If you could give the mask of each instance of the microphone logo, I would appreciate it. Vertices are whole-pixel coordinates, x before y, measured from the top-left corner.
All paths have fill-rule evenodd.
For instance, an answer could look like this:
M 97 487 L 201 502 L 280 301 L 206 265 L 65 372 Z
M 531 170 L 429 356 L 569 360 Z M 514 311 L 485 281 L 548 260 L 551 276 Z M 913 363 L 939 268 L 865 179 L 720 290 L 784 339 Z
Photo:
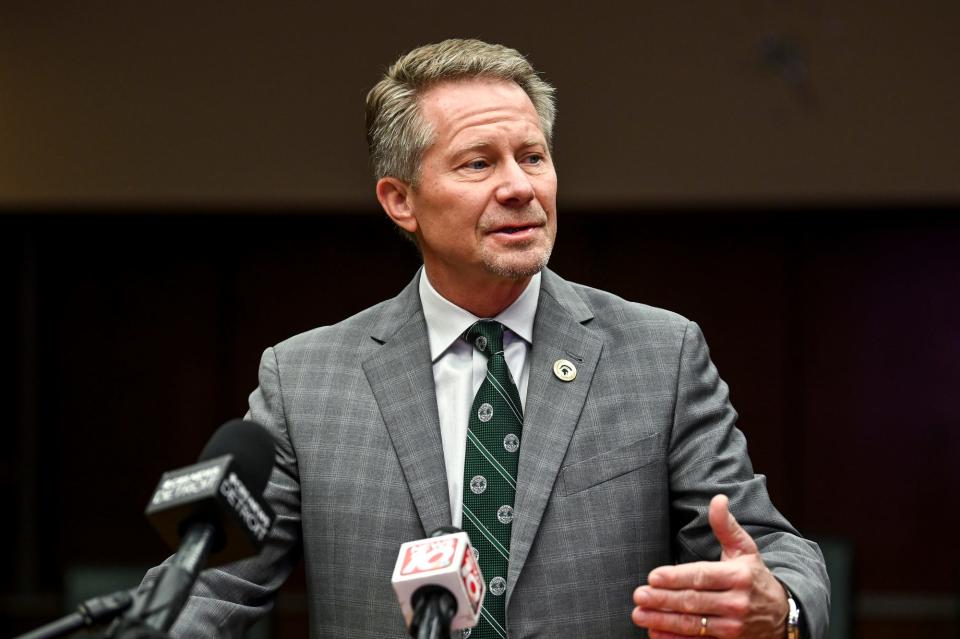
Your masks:
M 465 552 L 463 558 L 460 573 L 462 579 L 472 607 L 475 614 L 478 612 L 484 591 L 483 592 L 484 585 L 479 570 L 478 564 L 472 552 Z
M 171 502 L 187 499 L 210 490 L 220 481 L 225 467 L 218 459 L 209 464 L 192 466 L 180 471 L 176 471 L 163 478 L 151 500 L 151 506 L 156 507 Z
M 475 627 L 487 588 L 466 532 L 443 528 L 433 533 L 441 535 L 402 544 L 399 551 L 393 574 L 392 581 L 408 631 L 420 627 L 427 617 L 434 618 L 443 608 L 443 616 L 448 616 L 446 629 L 458 630 Z
M 400 574 L 404 576 L 435 571 L 450 567 L 455 557 L 459 540 L 455 537 L 449 536 L 444 538 L 425 540 L 407 547 L 406 552 L 402 560 Z
M 269 531 L 272 523 L 271 518 L 267 515 L 235 473 L 231 472 L 225 481 L 221 483 L 219 488 L 220 492 L 246 525 L 248 529 L 258 540 L 262 541 Z

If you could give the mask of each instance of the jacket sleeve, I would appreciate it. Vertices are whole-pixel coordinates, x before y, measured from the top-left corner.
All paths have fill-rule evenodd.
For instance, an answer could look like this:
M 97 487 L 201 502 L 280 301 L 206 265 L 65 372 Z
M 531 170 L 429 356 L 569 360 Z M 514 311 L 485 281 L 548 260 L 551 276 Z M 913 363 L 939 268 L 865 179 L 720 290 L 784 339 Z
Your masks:
M 804 636 L 819 639 L 826 635 L 829 621 L 829 580 L 818 544 L 803 538 L 772 504 L 766 489 L 766 477 L 753 473 L 744 436 L 735 426 L 737 414 L 730 403 L 728 390 L 710 359 L 708 347 L 698 326 L 691 322 L 684 331 L 678 366 L 675 410 L 670 441 L 669 463 L 671 502 L 671 519 L 676 541 L 676 561 L 719 560 L 721 549 L 708 523 L 708 504 L 713 495 L 722 493 L 729 497 L 731 512 L 756 542 L 766 565 L 792 592 L 801 609 L 801 626 Z
M 248 412 L 245 417 L 266 427 L 276 440 L 276 462 L 263 495 L 276 514 L 276 519 L 264 547 L 257 556 L 202 572 L 184 609 L 168 635 L 178 638 L 243 637 L 246 629 L 272 608 L 274 595 L 290 573 L 299 555 L 301 534 L 300 517 L 300 494 L 297 461 L 290 439 L 282 401 L 278 363 L 274 350 L 270 347 L 262 355 L 259 372 L 259 387 L 250 395 Z M 163 568 L 163 564 L 148 571 L 140 587 L 141 593 L 157 578 Z

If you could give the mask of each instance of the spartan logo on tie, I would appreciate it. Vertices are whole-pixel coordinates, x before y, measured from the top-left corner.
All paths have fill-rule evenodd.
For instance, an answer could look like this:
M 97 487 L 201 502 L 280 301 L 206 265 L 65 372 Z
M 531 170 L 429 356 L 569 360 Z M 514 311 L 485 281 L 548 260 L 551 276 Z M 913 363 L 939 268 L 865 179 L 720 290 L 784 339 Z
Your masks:
M 494 320 L 479 320 L 465 333 L 464 339 L 487 357 L 487 373 L 470 410 L 465 459 L 463 503 L 463 527 L 477 551 L 481 571 L 487 583 L 488 593 L 481 610 L 481 618 L 471 634 L 471 639 L 505 639 L 505 603 L 516 486 L 517 465 L 522 438 L 523 413 L 519 393 L 505 361 L 503 350 L 503 326 Z

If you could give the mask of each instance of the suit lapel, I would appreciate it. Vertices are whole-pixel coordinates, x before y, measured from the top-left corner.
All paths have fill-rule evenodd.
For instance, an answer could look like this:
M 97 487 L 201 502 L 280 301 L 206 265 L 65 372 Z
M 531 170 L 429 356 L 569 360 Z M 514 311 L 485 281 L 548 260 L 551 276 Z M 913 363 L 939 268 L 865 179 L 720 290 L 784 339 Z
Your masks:
M 519 462 L 507 593 L 508 601 L 535 538 L 558 473 L 581 412 L 602 348 L 602 340 L 585 326 L 594 315 L 569 284 L 548 270 L 544 271 L 534 330 L 523 437 Z M 447 482 L 426 325 L 418 293 L 417 277 L 397 297 L 387 303 L 371 331 L 375 349 L 363 360 L 363 368 L 392 441 L 425 533 L 451 523 Z M 563 382 L 552 373 L 555 360 L 568 359 L 577 366 L 576 380 Z
M 569 284 L 548 270 L 544 270 L 542 285 L 535 322 L 523 433 L 518 470 L 515 515 L 511 539 L 507 597 L 507 603 L 531 548 L 548 502 L 561 464 L 579 418 L 602 348 L 602 340 L 584 326 L 594 315 Z M 567 359 L 577 367 L 577 376 L 573 381 L 565 382 L 554 376 L 553 365 L 559 359 Z
M 449 526 L 451 521 L 447 483 L 427 331 L 418 292 L 419 277 L 415 277 L 399 296 L 386 304 L 383 313 L 371 332 L 371 336 L 379 345 L 363 362 L 363 368 L 377 402 L 397 455 L 424 530 L 427 534 L 441 526 Z

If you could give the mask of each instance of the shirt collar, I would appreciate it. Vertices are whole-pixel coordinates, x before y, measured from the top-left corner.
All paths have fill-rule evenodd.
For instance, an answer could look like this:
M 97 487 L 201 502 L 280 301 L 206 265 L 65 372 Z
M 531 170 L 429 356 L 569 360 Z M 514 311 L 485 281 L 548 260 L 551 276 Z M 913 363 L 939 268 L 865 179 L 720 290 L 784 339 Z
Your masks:
M 454 304 L 439 294 L 428 280 L 425 270 L 421 269 L 419 285 L 419 293 L 427 325 L 432 363 L 436 361 L 473 323 L 480 319 L 468 311 Z M 533 328 L 540 293 L 541 273 L 534 275 L 521 295 L 507 308 L 493 318 L 501 323 L 508 329 L 531 345 Z

